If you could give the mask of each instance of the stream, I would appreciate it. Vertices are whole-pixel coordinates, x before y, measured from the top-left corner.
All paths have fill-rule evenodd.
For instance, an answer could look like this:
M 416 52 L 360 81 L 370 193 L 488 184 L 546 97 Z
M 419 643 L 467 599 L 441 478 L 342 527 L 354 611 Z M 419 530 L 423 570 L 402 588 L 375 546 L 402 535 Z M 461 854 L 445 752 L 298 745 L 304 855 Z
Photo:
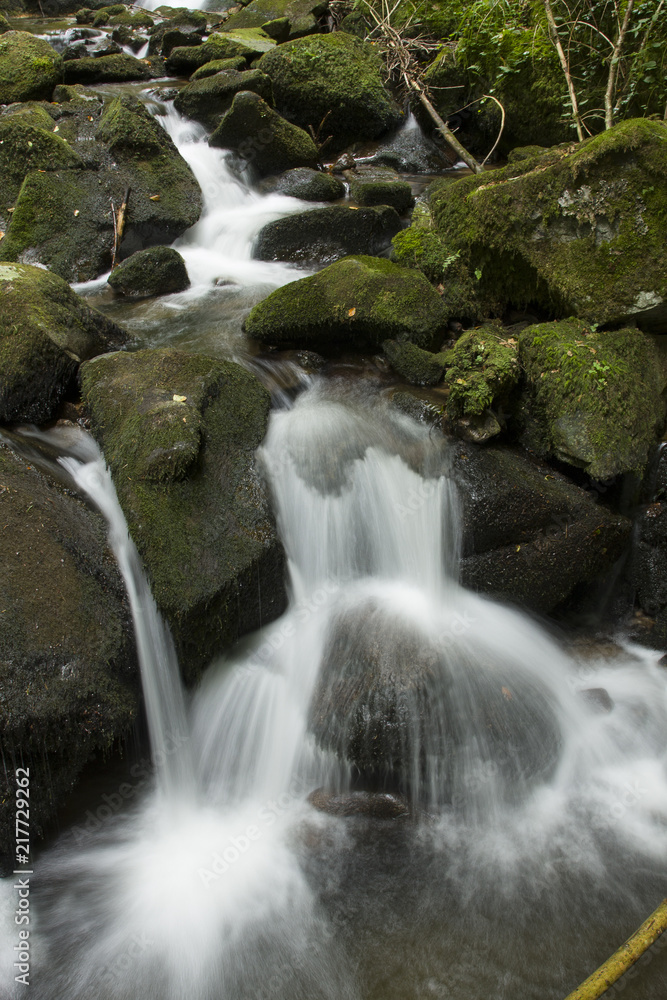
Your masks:
M 486 1000 L 561 1000 L 635 930 L 665 894 L 667 847 L 667 678 L 658 653 L 626 644 L 614 658 L 594 651 L 584 664 L 536 620 L 460 587 L 458 577 L 461 525 L 455 486 L 447 474 L 451 444 L 389 406 L 379 378 L 338 368 L 320 377 L 305 373 L 295 361 L 255 356 L 242 335 L 241 321 L 255 301 L 307 271 L 252 260 L 252 241 L 266 222 L 310 206 L 289 197 L 256 194 L 233 174 L 224 152 L 207 147 L 205 130 L 144 94 L 201 183 L 205 205 L 200 222 L 175 244 L 186 262 L 192 285 L 186 292 L 132 304 L 114 302 L 102 278 L 75 289 L 137 336 L 137 347 L 170 346 L 233 359 L 252 368 L 273 391 L 275 408 L 257 460 L 269 484 L 289 570 L 289 606 L 284 615 L 211 664 L 195 692 L 182 690 L 171 638 L 155 607 L 102 456 L 85 432 L 48 431 L 31 437 L 104 515 L 133 610 L 152 753 L 159 765 L 148 789 L 85 837 L 61 836 L 35 862 L 31 996 L 38 1000 Z M 393 675 L 402 664 L 423 681 L 407 692 L 394 753 L 404 758 L 405 784 L 375 793 L 396 818 L 318 808 L 317 790 L 326 789 L 336 803 L 357 802 L 365 778 L 342 767 L 335 750 L 348 737 L 330 706 L 339 682 L 357 686 L 357 661 Z M 609 991 L 639 1000 L 664 1000 L 667 956 L 659 941 L 638 974 Z M 0 996 L 21 996 L 8 963 L 0 966 Z M 0 920 L 11 928 L 11 882 L 2 883 Z M 582 691 L 606 689 L 614 709 L 605 713 Z

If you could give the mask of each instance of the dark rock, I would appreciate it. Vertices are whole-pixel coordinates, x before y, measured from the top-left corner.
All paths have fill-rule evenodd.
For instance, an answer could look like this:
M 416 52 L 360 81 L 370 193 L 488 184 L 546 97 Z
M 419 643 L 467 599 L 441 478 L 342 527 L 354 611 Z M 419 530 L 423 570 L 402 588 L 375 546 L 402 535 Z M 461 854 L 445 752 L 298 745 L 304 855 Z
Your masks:
M 521 373 L 518 340 L 507 334 L 500 324 L 488 323 L 461 336 L 448 354 L 448 366 L 446 381 L 450 391 L 447 407 L 447 417 L 454 431 L 466 439 L 481 442 L 500 432 L 502 428 L 498 415 L 506 408 L 511 411 L 513 398 Z
M 260 190 L 265 193 L 275 192 L 307 201 L 335 201 L 345 196 L 345 187 L 342 182 L 328 173 L 303 167 L 289 170 L 277 177 L 266 178 L 260 185 Z
M 180 91 L 174 102 L 174 106 L 182 115 L 200 122 L 211 129 L 217 126 L 225 113 L 231 106 L 235 95 L 242 91 L 253 92 L 265 100 L 270 106 L 274 103 L 270 78 L 258 70 L 242 72 L 232 69 L 228 69 L 190 83 Z
M 22 422 L 41 423 L 53 418 L 80 362 L 123 345 L 127 339 L 127 334 L 99 312 L 86 305 L 61 278 L 42 269 L 20 264 L 0 264 L 0 422 L 9 424 Z
M 601 714 L 607 714 L 612 711 L 614 704 L 613 700 L 606 689 L 602 688 L 591 688 L 581 690 L 579 693 L 589 706 Z
M 146 61 L 140 60 L 126 53 L 96 57 L 89 57 L 67 61 L 64 66 L 64 76 L 66 84 L 90 84 L 124 82 L 150 79 L 153 75 L 150 65 Z
M 393 819 L 407 817 L 410 813 L 410 807 L 405 797 L 397 793 L 353 791 L 339 794 L 331 793 L 322 788 L 318 788 L 308 796 L 308 802 L 317 810 L 332 815 L 348 817 L 353 816 L 364 816 L 376 819 Z
M 447 362 L 447 356 L 442 354 L 436 354 L 423 350 L 412 343 L 402 343 L 392 340 L 387 340 L 382 345 L 384 353 L 394 371 L 414 385 L 434 385 L 442 380 Z
M 247 60 L 259 54 L 257 48 L 248 39 L 242 40 L 237 36 L 232 37 L 219 32 L 212 34 L 202 45 L 179 47 L 173 49 L 167 60 L 166 68 L 169 75 L 180 76 L 190 76 L 193 71 L 211 61 L 236 57 L 242 57 Z
M 401 215 L 405 214 L 415 204 L 410 184 L 400 179 L 397 173 L 389 168 L 375 167 L 357 167 L 354 171 L 350 171 L 346 176 L 350 185 L 350 197 L 360 205 L 367 206 L 390 205 Z
M 301 129 L 287 121 L 276 112 L 258 95 L 250 92 L 241 92 L 234 96 L 232 106 L 211 136 L 209 142 L 211 146 L 234 150 L 246 165 L 262 176 L 301 166 L 313 167 L 317 164 L 318 156 L 317 148 L 309 135 Z
M 129 297 L 141 297 L 163 295 L 184 291 L 190 284 L 185 262 L 180 254 L 170 247 L 158 246 L 135 253 L 117 266 L 110 275 L 108 283 L 117 294 Z
M 41 100 L 49 101 L 56 85 L 62 82 L 63 66 L 61 58 L 47 41 L 28 32 L 14 31 L 5 31 L 0 37 L 0 104 L 9 104 L 20 101 Z
M 301 279 L 276 290 L 252 310 L 246 320 L 246 333 L 264 343 L 294 345 L 319 349 L 343 344 L 380 346 L 386 339 L 408 340 L 427 349 L 443 335 L 447 319 L 440 297 L 420 273 L 400 268 L 381 257 L 346 257 L 313 276 Z
M 168 350 L 110 354 L 87 363 L 82 369 L 82 393 L 90 411 L 93 432 L 103 447 L 131 533 L 144 560 L 157 604 L 170 624 L 186 679 L 194 680 L 209 660 L 245 633 L 265 624 L 285 610 L 284 553 L 277 537 L 265 490 L 255 468 L 255 451 L 265 435 L 271 397 L 254 376 L 234 363 Z
M 306 265 L 317 264 L 328 264 L 352 254 L 378 255 L 389 246 L 392 238 L 400 228 L 400 220 L 395 210 L 387 206 L 357 210 L 343 206 L 332 206 L 292 214 L 268 224 L 258 234 L 253 250 L 254 259 L 289 261 Z

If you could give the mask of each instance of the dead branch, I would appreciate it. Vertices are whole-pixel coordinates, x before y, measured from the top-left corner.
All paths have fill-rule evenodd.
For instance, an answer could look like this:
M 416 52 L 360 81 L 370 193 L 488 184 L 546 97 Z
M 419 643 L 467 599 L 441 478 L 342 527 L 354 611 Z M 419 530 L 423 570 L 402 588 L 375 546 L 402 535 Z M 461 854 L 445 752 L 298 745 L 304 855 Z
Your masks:
M 130 188 L 128 187 L 125 192 L 122 202 L 117 212 L 112 202 L 112 212 L 114 228 L 114 241 L 112 257 L 112 270 L 116 267 L 119 262 L 120 245 L 123 237 L 126 219 L 128 203 L 130 194 Z

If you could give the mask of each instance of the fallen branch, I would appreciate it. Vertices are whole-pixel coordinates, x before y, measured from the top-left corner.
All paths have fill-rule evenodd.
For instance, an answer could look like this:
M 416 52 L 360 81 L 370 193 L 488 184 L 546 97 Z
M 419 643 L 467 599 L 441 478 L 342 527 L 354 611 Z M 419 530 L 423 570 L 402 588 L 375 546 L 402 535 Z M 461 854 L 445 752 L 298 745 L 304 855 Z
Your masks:
M 123 200 L 117 212 L 112 201 L 112 213 L 114 229 L 114 240 L 112 258 L 112 271 L 117 266 L 120 249 L 120 245 L 123 237 L 130 193 L 130 188 L 127 188 L 124 195 Z
M 667 928 L 667 897 L 654 912 L 626 942 L 595 972 L 587 980 L 568 996 L 565 1000 L 597 1000 L 633 965 L 638 961 L 647 950 Z
M 474 173 L 482 173 L 483 165 L 478 162 L 458 140 L 435 109 L 423 89 L 415 81 L 409 80 L 406 76 L 405 81 L 410 90 L 414 93 L 433 121 L 440 133 L 448 144 Z

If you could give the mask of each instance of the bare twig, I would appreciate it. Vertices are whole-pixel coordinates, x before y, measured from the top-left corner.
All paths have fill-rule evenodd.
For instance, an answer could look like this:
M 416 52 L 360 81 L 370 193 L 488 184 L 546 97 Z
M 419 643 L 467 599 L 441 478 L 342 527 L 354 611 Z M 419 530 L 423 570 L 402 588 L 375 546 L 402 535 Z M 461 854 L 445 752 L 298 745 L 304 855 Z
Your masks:
M 505 124 L 505 110 L 501 102 L 497 98 L 492 95 L 484 95 L 484 97 L 492 100 L 499 106 L 501 113 L 501 123 L 499 133 L 493 146 L 485 158 L 482 162 L 482 167 L 486 164 L 498 145 L 502 136 Z
M 605 128 L 609 129 L 613 126 L 614 112 L 613 101 L 620 58 L 634 6 L 634 0 L 628 0 L 622 25 L 621 25 L 611 58 L 610 63 L 607 85 L 605 96 Z
M 130 193 L 130 188 L 128 187 L 125 192 L 122 202 L 117 212 L 112 201 L 112 212 L 114 227 L 114 241 L 112 257 L 112 271 L 120 261 L 118 259 L 125 226 L 128 204 Z
M 543 0 L 543 3 L 546 15 L 551 39 L 557 51 L 567 83 L 572 109 L 572 113 L 579 141 L 583 141 L 584 137 L 583 130 L 576 92 L 570 71 L 569 62 L 565 54 L 558 31 L 553 12 L 550 0 Z

